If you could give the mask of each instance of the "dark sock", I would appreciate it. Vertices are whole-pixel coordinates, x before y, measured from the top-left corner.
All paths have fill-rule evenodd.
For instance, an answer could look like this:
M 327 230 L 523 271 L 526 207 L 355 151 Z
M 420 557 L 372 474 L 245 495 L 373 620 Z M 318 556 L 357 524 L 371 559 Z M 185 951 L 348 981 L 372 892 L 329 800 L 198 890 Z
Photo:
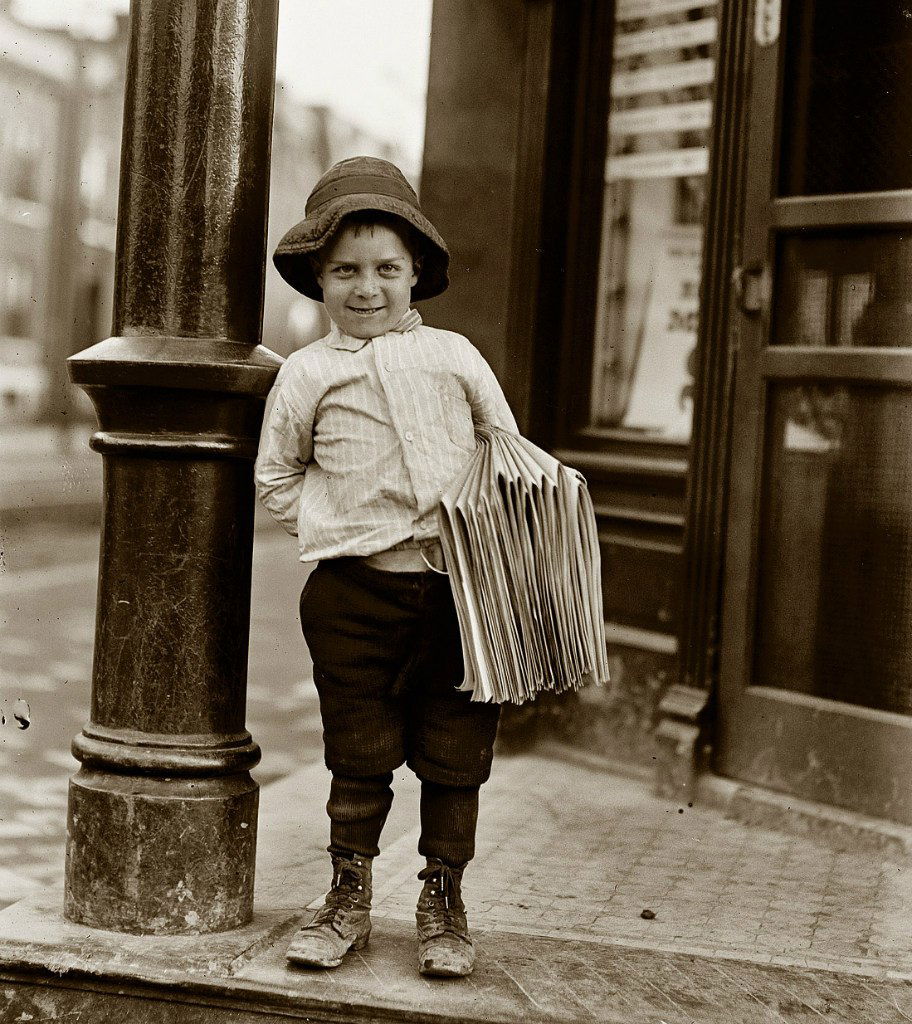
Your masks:
M 460 867 L 473 858 L 475 850 L 475 835 L 478 815 L 479 787 L 453 787 L 422 781 L 420 806 L 421 828 L 418 851 L 423 857 L 439 859 L 451 867 Z
M 327 809 L 331 822 L 329 849 L 331 853 L 346 856 L 353 854 L 371 858 L 379 855 L 379 839 L 393 799 L 391 784 L 393 776 L 391 772 L 383 775 L 358 778 L 337 775 L 333 775 Z

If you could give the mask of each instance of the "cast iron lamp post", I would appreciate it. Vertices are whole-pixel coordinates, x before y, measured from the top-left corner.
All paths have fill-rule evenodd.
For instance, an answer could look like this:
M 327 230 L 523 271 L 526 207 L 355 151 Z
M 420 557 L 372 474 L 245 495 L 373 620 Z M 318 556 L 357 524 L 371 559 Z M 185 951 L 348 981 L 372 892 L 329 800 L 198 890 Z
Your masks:
M 240 926 L 251 917 L 258 787 L 248 773 L 260 754 L 244 723 L 254 505 L 252 467 L 265 400 L 281 360 L 260 346 L 277 10 L 277 0 L 133 0 L 121 165 L 113 336 L 69 359 L 70 375 L 94 400 L 100 428 L 90 443 L 104 457 L 104 506 L 90 721 L 73 743 L 81 768 L 70 783 L 65 903 L 66 917 L 91 926 L 140 933 L 209 932 Z

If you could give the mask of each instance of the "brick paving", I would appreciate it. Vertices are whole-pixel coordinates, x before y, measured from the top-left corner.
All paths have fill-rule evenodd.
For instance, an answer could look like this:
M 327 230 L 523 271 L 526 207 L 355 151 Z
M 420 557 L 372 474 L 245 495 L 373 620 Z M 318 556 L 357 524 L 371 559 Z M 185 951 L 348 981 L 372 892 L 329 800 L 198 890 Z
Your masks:
M 466 872 L 465 895 L 471 922 L 476 928 L 772 964 L 851 972 L 873 977 L 912 979 L 912 873 L 907 861 L 828 847 L 824 836 L 812 839 L 728 820 L 719 809 L 681 807 L 652 796 L 645 784 L 540 757 L 503 759 L 483 795 L 477 857 Z M 377 859 L 376 917 L 406 922 L 414 917 L 417 828 L 401 837 Z M 645 909 L 655 913 L 651 920 L 640 916 Z
M 375 862 L 376 906 L 371 944 L 329 973 L 288 967 L 283 953 L 309 902 L 317 902 L 328 881 L 326 798 L 329 774 L 316 762 L 263 790 L 254 921 L 243 929 L 210 936 L 142 937 L 91 930 L 62 921 L 60 889 L 44 891 L 0 913 L 0 1019 L 25 1019 L 68 1015 L 77 1021 L 140 1019 L 173 1024 L 189 1021 L 190 1004 L 249 1010 L 249 1016 L 207 1011 L 209 1019 L 239 1024 L 240 1019 L 338 1021 L 418 1020 L 438 1024 L 554 1024 L 808 1024 L 895 1024 L 912 1019 L 912 959 L 906 927 L 910 908 L 908 868 L 899 862 L 831 849 L 822 838 L 799 838 L 728 820 L 717 809 L 679 807 L 651 796 L 645 785 L 535 754 L 499 758 L 483 799 L 478 856 L 466 873 L 466 897 L 480 952 L 474 975 L 463 982 L 434 982 L 417 975 L 413 912 L 420 862 L 415 851 L 418 786 L 408 770 L 396 772 L 396 798 L 385 834 L 384 854 Z M 145 987 L 142 1001 L 130 1004 L 134 982 Z M 644 907 L 656 912 L 653 921 L 639 916 Z

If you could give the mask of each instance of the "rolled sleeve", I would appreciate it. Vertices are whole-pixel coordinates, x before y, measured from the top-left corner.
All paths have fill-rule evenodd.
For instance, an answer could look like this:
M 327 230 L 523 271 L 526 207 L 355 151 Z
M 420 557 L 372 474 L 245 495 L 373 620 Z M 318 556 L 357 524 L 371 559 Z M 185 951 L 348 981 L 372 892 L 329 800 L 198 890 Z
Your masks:
M 477 424 L 483 424 L 496 427 L 515 434 L 519 433 L 518 426 L 498 380 L 492 369 L 481 354 L 473 346 L 473 372 L 468 396 L 472 410 L 473 421 Z
M 298 532 L 298 515 L 305 474 L 313 453 L 313 423 L 315 404 L 307 399 L 290 373 L 284 373 L 276 384 L 271 395 L 271 407 L 264 421 L 255 468 L 255 484 L 260 501 L 282 527 L 290 534 L 296 536 Z

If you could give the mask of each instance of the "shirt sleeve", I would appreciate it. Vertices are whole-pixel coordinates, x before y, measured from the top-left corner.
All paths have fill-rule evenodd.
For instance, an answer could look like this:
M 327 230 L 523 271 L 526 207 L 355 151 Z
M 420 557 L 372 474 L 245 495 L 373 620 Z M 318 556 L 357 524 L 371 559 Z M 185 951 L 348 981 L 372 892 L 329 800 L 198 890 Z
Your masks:
M 519 434 L 518 426 L 498 380 L 490 366 L 481 354 L 474 346 L 470 346 L 473 371 L 468 381 L 468 397 L 472 411 L 473 422 L 497 427 L 514 434 Z
M 305 473 L 313 453 L 313 431 L 316 400 L 299 374 L 291 372 L 287 363 L 283 367 L 270 395 L 269 408 L 263 425 L 255 468 L 255 481 L 259 499 L 281 526 L 290 534 L 296 536 L 298 532 L 298 515 Z

